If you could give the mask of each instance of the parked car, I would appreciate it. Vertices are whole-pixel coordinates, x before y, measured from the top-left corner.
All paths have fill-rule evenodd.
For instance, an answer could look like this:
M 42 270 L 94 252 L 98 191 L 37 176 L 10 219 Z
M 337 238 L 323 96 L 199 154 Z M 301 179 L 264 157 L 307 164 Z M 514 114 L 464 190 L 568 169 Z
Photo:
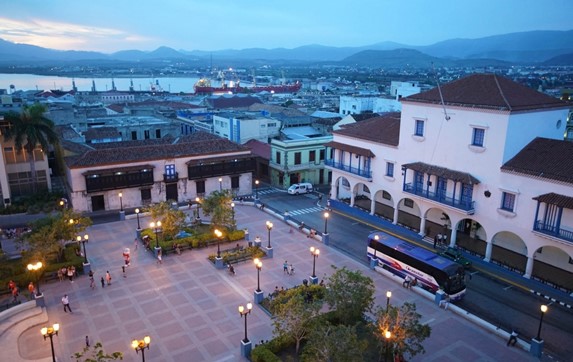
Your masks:
M 312 184 L 308 183 L 297 183 L 299 184 L 294 184 L 289 187 L 288 189 L 288 193 L 291 194 L 295 195 L 309 193 L 313 192 L 313 188 Z
M 444 251 L 439 252 L 438 254 L 446 258 L 454 261 L 462 265 L 467 269 L 471 266 L 471 262 L 463 257 L 460 251 L 456 249 L 451 247 L 447 247 Z

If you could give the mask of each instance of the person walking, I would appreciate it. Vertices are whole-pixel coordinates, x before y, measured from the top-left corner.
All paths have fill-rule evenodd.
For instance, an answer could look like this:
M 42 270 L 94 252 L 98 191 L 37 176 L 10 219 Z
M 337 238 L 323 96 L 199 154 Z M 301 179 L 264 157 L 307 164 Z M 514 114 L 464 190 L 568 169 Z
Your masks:
M 288 275 L 292 275 L 292 264 L 289 264 L 287 267 L 287 273 Z
M 58 269 L 57 275 L 60 282 L 64 280 L 64 275 L 62 269 L 60 269 L 62 268 Z
M 102 288 L 106 287 L 105 286 L 105 281 L 103 276 L 102 276 L 100 281 L 101 283 Z
M 285 262 L 283 264 L 283 274 L 288 274 L 288 267 L 289 265 L 287 260 L 285 260 Z
M 12 291 L 13 301 L 11 302 L 16 303 L 19 301 L 18 298 L 19 294 L 19 290 L 17 285 L 14 285 L 14 286 L 11 291 Z
M 73 313 L 69 304 L 69 298 L 67 294 L 65 294 L 62 298 L 61 300 L 64 308 L 64 312 L 68 313 L 67 312 L 68 309 L 70 313 Z
M 106 281 L 108 286 L 111 285 L 111 281 L 112 279 L 111 275 L 109 271 L 106 271 L 105 278 Z
M 28 290 L 30 294 L 30 299 L 34 299 L 34 295 L 35 287 L 33 283 L 34 282 L 30 282 L 28 286 Z
M 162 264 L 162 249 L 160 249 L 158 250 L 157 259 L 157 264 Z
M 126 278 L 126 269 L 125 265 L 122 265 L 122 272 L 123 278 Z
M 134 251 L 137 251 L 138 250 L 138 246 L 139 242 L 138 243 L 138 239 L 137 236 L 134 240 Z
M 68 266 L 66 273 L 67 273 L 67 276 L 70 282 L 73 283 L 73 279 L 74 273 L 71 266 Z
M 92 290 L 95 289 L 95 280 L 92 274 L 89 278 L 90 282 L 90 287 Z
M 90 341 L 88 336 L 86 334 L 85 341 L 86 347 L 90 347 Z

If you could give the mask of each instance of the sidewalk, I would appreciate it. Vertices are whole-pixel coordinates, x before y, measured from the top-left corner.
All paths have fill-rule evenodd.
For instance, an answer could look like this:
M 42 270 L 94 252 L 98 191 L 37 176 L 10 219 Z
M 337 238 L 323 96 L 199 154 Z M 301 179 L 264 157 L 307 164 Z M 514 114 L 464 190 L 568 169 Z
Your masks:
M 240 361 L 240 341 L 244 336 L 244 322 L 236 308 L 252 300 L 257 281 L 257 271 L 251 262 L 236 265 L 236 276 L 231 276 L 224 270 L 216 270 L 206 257 L 217 248 L 188 251 L 165 257 L 161 266 L 157 264 L 151 253 L 145 252 L 141 246 L 135 252 L 133 243 L 137 221 L 130 219 L 124 221 L 95 225 L 89 228 L 90 243 L 85 247 L 97 282 L 108 269 L 113 277 L 112 286 L 90 290 L 87 276 L 81 277 L 73 283 L 66 281 L 42 285 L 50 323 L 60 323 L 60 333 L 54 340 L 57 357 L 65 361 L 75 352 L 82 350 L 87 334 L 92 342 L 102 341 L 106 352 L 120 351 L 124 353 L 124 361 L 142 360 L 130 347 L 131 340 L 151 336 L 150 349 L 145 351 L 146 358 L 151 361 Z M 359 270 L 374 279 L 376 287 L 376 305 L 386 304 L 386 290 L 392 290 L 391 303 L 415 302 L 424 322 L 432 327 L 432 335 L 424 344 L 427 353 L 417 357 L 412 361 L 537 361 L 527 351 L 514 347 L 506 347 L 506 340 L 460 317 L 449 309 L 445 311 L 420 294 L 405 289 L 398 283 L 373 271 L 332 248 L 323 245 L 297 232 L 290 234 L 286 223 L 272 219 L 271 244 L 274 250 L 274 259 L 263 259 L 263 268 L 260 275 L 261 287 L 266 294 L 273 291 L 275 286 L 289 288 L 299 284 L 311 274 L 313 259 L 309 251 L 310 246 L 320 247 L 320 256 L 316 261 L 317 276 L 322 279 L 332 273 L 331 265 Z M 265 220 L 271 220 L 271 216 L 251 206 L 236 205 L 235 214 L 239 228 L 248 228 L 251 240 L 258 235 L 267 243 Z M 248 317 L 248 337 L 254 343 L 272 338 L 272 321 L 263 310 L 256 306 Z M 20 351 L 29 358 L 41 358 L 50 356 L 50 342 L 43 340 L 38 330 L 30 330 L 19 339 Z M 122 251 L 126 246 L 132 249 L 132 260 L 125 279 L 121 276 Z M 60 298 L 68 293 L 73 314 L 64 313 Z M 296 276 L 284 275 L 282 265 L 285 260 L 294 265 Z M 141 221 L 145 225 L 150 221 L 144 216 Z

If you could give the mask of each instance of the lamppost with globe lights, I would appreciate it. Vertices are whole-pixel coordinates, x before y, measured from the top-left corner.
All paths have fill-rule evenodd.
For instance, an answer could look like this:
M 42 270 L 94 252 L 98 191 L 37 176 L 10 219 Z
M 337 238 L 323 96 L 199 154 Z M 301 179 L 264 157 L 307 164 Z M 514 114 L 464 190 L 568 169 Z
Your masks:
M 325 212 L 324 215 L 325 222 L 324 227 L 324 234 L 328 234 L 328 228 L 327 230 L 328 223 L 328 219 L 330 215 L 329 212 Z
M 88 262 L 85 244 L 89 241 L 89 235 L 87 234 L 86 233 L 82 239 L 82 237 L 78 235 L 76 238 L 78 244 L 82 244 L 83 248 L 84 256 L 84 265 L 89 263 Z
M 197 212 L 196 219 L 200 219 L 201 202 L 201 199 L 198 197 L 195 198 L 195 199 L 197 206 Z
M 248 338 L 247 333 L 247 318 L 248 314 L 250 314 L 253 307 L 252 302 L 251 304 L 250 302 L 246 304 L 246 308 L 242 305 L 239 306 L 238 309 L 240 316 L 245 318 L 244 328 L 245 336 L 243 340 L 241 342 L 241 352 L 242 356 L 247 357 L 250 355 L 251 349 L 251 343 Z
M 313 257 L 313 268 L 311 277 L 311 282 L 312 284 L 316 284 L 318 283 L 318 279 L 315 272 L 316 258 L 319 256 L 320 252 L 321 251 L 313 246 L 311 247 L 310 248 L 310 252 Z
M 222 191 L 222 184 L 223 180 L 222 177 L 219 177 L 218 182 L 219 180 L 220 191 Z
M 234 202 L 231 202 L 230 207 L 231 205 L 231 213 L 232 219 L 232 223 L 235 224 L 235 206 Z
M 40 290 L 40 274 L 39 270 L 43 267 L 43 263 L 39 261 L 33 264 L 31 263 L 27 265 L 27 269 L 31 272 L 36 273 L 37 271 L 38 275 L 36 279 L 36 295 L 35 293 L 36 306 L 44 307 L 45 305 L 44 301 L 43 296 Z
M 137 230 L 141 230 L 140 224 L 140 220 L 139 213 L 140 215 L 140 210 L 141 209 L 137 208 L 136 207 L 135 212 L 137 220 Z
M 123 208 L 123 193 L 121 192 L 118 193 L 120 205 L 120 219 L 121 221 L 125 220 L 125 212 Z
M 215 268 L 220 269 L 224 268 L 223 260 L 221 256 L 220 243 L 223 236 L 223 233 L 218 229 L 214 229 L 214 233 L 217 239 L 217 254 L 215 260 Z
M 387 300 L 386 309 L 386 313 L 388 313 L 390 304 L 390 299 L 392 295 L 392 292 L 391 291 L 387 291 L 386 294 Z
M 546 305 L 541 305 L 540 309 L 541 311 L 540 319 L 538 328 L 537 335 L 536 337 L 532 339 L 530 347 L 530 353 L 536 357 L 541 357 L 542 355 L 543 350 L 544 346 L 544 341 L 541 337 L 541 332 L 543 319 L 545 314 L 548 310 L 548 306 Z
M 258 200 L 258 194 L 259 180 L 255 180 L 255 192 L 256 190 L 255 196 L 255 200 Z
M 159 241 L 158 233 L 160 232 L 162 223 L 160 222 L 162 221 L 158 221 L 156 222 L 151 222 L 150 224 L 150 228 L 152 228 L 154 230 L 156 242 L 155 251 L 155 256 L 157 257 L 158 254 L 160 249 L 158 241 Z
M 264 298 L 264 292 L 261 290 L 260 285 L 260 272 L 262 269 L 263 263 L 257 258 L 254 259 L 254 264 L 257 270 L 257 288 L 254 293 L 255 303 L 260 304 Z
M 53 337 L 54 335 L 58 335 L 59 327 L 60 327 L 58 323 L 54 323 L 51 327 L 45 327 L 41 328 L 41 333 L 43 336 L 45 341 L 47 338 L 51 338 L 50 339 L 52 358 L 52 362 L 56 362 L 56 360 L 53 341 Z
M 392 336 L 391 332 L 388 330 L 386 330 L 384 334 L 385 339 L 386 343 L 386 349 L 385 358 L 385 362 L 387 362 L 391 361 L 390 356 L 390 344 L 391 344 L 390 340 Z
M 266 248 L 266 256 L 269 258 L 273 258 L 273 249 L 271 246 L 271 232 L 274 226 L 272 222 L 268 221 L 266 221 L 266 227 L 268 231 L 268 244 Z
M 149 349 L 150 347 L 150 336 L 146 336 L 141 340 L 133 340 L 131 344 L 132 348 L 136 351 L 137 355 L 141 350 L 142 359 L 142 362 L 145 362 L 145 349 Z

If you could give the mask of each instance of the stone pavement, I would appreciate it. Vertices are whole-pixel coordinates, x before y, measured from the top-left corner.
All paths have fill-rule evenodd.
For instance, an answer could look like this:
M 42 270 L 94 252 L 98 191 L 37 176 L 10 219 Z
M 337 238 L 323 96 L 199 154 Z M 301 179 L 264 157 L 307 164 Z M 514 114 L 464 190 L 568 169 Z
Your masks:
M 134 251 L 135 218 L 124 221 L 95 225 L 89 229 L 90 241 L 87 245 L 87 254 L 95 273 L 97 288 L 91 291 L 87 276 L 81 276 L 73 283 L 66 281 L 43 285 L 42 290 L 46 299 L 49 323 L 60 323 L 60 333 L 54 340 L 58 361 L 69 361 L 73 353 L 83 349 L 86 334 L 93 343 L 100 340 L 107 352 L 123 351 L 125 361 L 140 361 L 141 357 L 130 348 L 130 340 L 151 336 L 150 349 L 145 351 L 147 361 L 236 361 L 247 360 L 240 356 L 240 341 L 244 335 L 244 321 L 239 315 L 237 307 L 252 300 L 257 281 L 257 271 L 251 262 L 236 265 L 236 276 L 230 276 L 226 270 L 216 270 L 206 257 L 217 249 L 184 251 L 181 255 L 165 255 L 162 265 L 158 265 L 152 255 L 141 247 Z M 391 303 L 415 302 L 424 322 L 432 327 L 431 338 L 424 343 L 426 354 L 416 357 L 413 361 L 536 361 L 525 350 L 505 346 L 506 340 L 450 311 L 441 309 L 421 294 L 402 288 L 401 284 L 374 271 L 334 249 L 327 247 L 297 231 L 290 233 L 287 224 L 251 206 L 237 204 L 235 211 L 238 227 L 248 229 L 252 241 L 258 234 L 267 246 L 266 220 L 273 220 L 274 226 L 270 236 L 275 258 L 263 260 L 263 268 L 260 275 L 261 287 L 266 294 L 273 291 L 276 286 L 288 288 L 297 285 L 312 272 L 313 259 L 309 251 L 310 246 L 320 247 L 320 255 L 316 261 L 317 277 L 324 278 L 332 273 L 331 265 L 344 266 L 361 271 L 375 280 L 377 305 L 386 305 L 386 290 L 392 290 Z M 38 328 L 24 333 L 18 341 L 22 356 L 29 359 L 50 357 L 50 342 L 43 340 Z M 272 338 L 271 318 L 256 305 L 248 318 L 248 337 L 254 343 Z M 123 278 L 121 272 L 123 247 L 132 249 L 132 264 L 127 269 L 127 277 Z M 112 285 L 102 288 L 98 281 L 108 269 L 112 275 Z M 64 313 L 60 299 L 67 292 L 73 313 Z M 294 265 L 295 276 L 284 275 L 282 265 L 285 260 Z M 140 222 L 146 226 L 149 221 L 145 216 Z M 362 239 L 351 241 L 364 243 Z

